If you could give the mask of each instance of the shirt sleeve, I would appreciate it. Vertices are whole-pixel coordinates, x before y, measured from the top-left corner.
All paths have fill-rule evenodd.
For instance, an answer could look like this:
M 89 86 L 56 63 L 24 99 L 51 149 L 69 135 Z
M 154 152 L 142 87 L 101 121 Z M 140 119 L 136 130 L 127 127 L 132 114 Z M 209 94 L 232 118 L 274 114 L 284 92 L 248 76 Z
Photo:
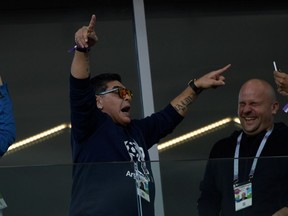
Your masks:
M 10 97 L 6 83 L 4 83 L 4 84 L 0 86 L 0 156 L 3 156 L 7 151 L 10 145 L 15 141 L 16 133 L 16 128 L 14 116 L 13 112 L 13 108 L 12 101 Z
M 72 131 L 73 138 L 80 143 L 92 134 L 98 124 L 105 120 L 105 116 L 96 106 L 96 99 L 94 90 L 90 83 L 90 78 L 84 79 L 77 79 L 70 75 L 70 104 Z
M 160 111 L 155 113 L 150 116 L 146 117 L 143 119 L 136 121 L 136 123 L 141 129 L 143 133 L 148 148 L 159 142 L 160 139 L 163 138 L 169 134 L 173 132 L 173 131 L 176 127 L 184 118 L 184 117 L 179 114 L 173 107 L 171 104 L 170 104 Z

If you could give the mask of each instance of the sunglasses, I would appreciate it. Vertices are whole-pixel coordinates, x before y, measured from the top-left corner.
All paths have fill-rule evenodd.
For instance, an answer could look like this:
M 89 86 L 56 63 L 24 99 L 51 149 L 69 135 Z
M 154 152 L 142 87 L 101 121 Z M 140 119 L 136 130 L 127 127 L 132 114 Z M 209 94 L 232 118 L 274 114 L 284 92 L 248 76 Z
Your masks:
M 96 93 L 96 95 L 104 95 L 110 93 L 118 93 L 119 97 L 123 99 L 125 99 L 126 95 L 128 95 L 131 99 L 133 96 L 133 94 L 131 90 L 125 88 L 117 87 L 119 88 L 114 88 L 109 90 L 103 91 L 105 92 Z

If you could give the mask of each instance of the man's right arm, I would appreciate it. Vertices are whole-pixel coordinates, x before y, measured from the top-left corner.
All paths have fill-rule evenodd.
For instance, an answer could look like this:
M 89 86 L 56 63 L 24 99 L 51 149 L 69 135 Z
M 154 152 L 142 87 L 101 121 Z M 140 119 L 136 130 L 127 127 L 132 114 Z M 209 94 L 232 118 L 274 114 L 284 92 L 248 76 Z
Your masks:
M 72 62 L 71 69 L 71 73 L 74 78 L 80 79 L 84 79 L 89 77 L 90 76 L 89 63 L 89 53 L 80 52 L 76 50 L 75 51 L 74 56 Z
M 78 79 L 84 79 L 89 77 L 90 76 L 89 63 L 89 50 L 98 40 L 97 36 L 94 30 L 94 29 L 96 22 L 96 16 L 92 15 L 91 19 L 88 26 L 84 26 L 78 29 L 75 34 L 75 42 L 76 44 L 74 48 L 75 53 L 73 58 L 71 68 L 71 72 L 72 76 Z

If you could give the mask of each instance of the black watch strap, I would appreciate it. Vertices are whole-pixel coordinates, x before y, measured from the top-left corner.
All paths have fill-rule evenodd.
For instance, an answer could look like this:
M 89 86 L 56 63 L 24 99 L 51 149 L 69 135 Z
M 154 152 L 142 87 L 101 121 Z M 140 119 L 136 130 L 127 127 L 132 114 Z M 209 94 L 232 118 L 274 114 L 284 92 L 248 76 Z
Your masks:
M 90 50 L 89 46 L 88 48 L 82 48 L 76 44 L 72 47 L 72 48 L 67 51 L 70 53 L 75 52 L 75 50 L 80 51 L 78 52 L 88 53 Z
M 76 45 L 75 51 L 76 50 L 80 52 L 88 53 L 90 50 L 90 48 L 82 48 Z
M 188 84 L 192 89 L 195 93 L 197 95 L 198 95 L 204 90 L 202 88 L 198 88 L 195 84 L 196 83 L 194 83 L 196 79 L 191 79 L 193 80 L 190 80 Z

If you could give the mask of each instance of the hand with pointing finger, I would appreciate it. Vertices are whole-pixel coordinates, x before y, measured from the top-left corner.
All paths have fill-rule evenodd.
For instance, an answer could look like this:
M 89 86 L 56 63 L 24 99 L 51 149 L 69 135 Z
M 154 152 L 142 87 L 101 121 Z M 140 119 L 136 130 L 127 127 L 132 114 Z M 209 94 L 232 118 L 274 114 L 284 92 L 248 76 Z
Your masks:
M 96 15 L 93 14 L 90 21 L 88 26 L 84 26 L 79 29 L 78 30 L 75 34 L 75 42 L 78 47 L 83 48 L 89 48 L 93 46 L 98 40 L 98 38 L 94 30 L 96 23 Z

